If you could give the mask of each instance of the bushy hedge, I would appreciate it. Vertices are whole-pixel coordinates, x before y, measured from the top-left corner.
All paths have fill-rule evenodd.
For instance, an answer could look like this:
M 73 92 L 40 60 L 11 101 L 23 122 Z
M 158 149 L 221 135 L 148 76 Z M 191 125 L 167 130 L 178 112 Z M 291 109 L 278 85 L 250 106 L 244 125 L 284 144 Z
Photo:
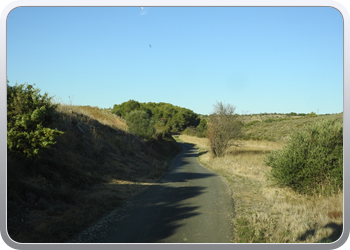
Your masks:
M 265 159 L 265 164 L 272 167 L 269 175 L 269 179 L 281 186 L 287 186 L 301 193 L 309 194 L 316 193 L 328 194 L 343 188 L 343 123 L 331 119 L 321 121 L 309 126 L 302 130 L 297 130 L 292 134 L 287 144 L 283 149 L 271 152 Z
M 7 83 L 7 146 L 9 151 L 16 153 L 27 158 L 31 158 L 39 156 L 40 151 L 42 148 L 46 148 L 55 143 L 54 139 L 58 136 L 64 133 L 63 132 L 49 128 L 49 126 L 53 120 L 53 113 L 56 107 L 51 101 L 52 97 L 48 97 L 48 94 L 40 95 L 40 89 L 35 88 L 31 85 L 25 84 L 10 86 Z

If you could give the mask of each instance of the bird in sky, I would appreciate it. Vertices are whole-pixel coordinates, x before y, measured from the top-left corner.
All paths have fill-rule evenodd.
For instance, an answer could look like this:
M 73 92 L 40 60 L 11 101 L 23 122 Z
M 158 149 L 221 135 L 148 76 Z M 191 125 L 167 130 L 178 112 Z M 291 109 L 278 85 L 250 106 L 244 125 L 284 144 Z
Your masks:
M 149 44 L 149 45 L 151 48 L 153 47 Z

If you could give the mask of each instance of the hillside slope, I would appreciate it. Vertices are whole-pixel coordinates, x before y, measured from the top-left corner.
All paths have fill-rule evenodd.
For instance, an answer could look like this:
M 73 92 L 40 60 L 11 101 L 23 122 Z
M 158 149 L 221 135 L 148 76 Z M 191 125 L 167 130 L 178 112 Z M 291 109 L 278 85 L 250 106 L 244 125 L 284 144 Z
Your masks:
M 158 180 L 166 172 L 168 161 L 180 151 L 180 147 L 171 136 L 156 139 L 151 142 L 146 142 L 127 132 L 127 127 L 122 119 L 105 110 L 87 106 L 71 106 L 59 105 L 57 109 L 56 120 L 53 127 L 66 133 L 57 139 L 57 143 L 50 149 L 45 150 L 41 159 L 36 161 L 29 161 L 21 159 L 8 153 L 8 193 L 8 233 L 13 240 L 19 242 L 66 242 L 75 235 L 95 221 L 113 210 L 124 201 Z
M 262 141 L 260 140 L 271 141 L 280 141 L 284 142 L 288 140 L 290 134 L 296 129 L 301 129 L 318 121 L 326 119 L 334 119 L 341 122 L 343 121 L 343 113 L 328 115 L 310 116 L 295 116 L 291 117 L 279 115 L 276 116 L 272 115 L 267 115 L 243 116 L 244 127 L 243 128 L 244 135 L 243 140 L 255 140 Z

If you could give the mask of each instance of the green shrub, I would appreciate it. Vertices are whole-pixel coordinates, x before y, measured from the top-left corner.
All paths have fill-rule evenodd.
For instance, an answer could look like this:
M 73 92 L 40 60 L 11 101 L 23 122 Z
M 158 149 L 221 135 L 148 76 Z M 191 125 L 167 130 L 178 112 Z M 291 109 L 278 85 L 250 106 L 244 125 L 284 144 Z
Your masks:
M 266 119 L 262 122 L 269 123 L 276 122 L 277 120 L 272 118 L 268 118 Z
M 151 119 L 149 115 L 144 111 L 136 110 L 129 112 L 128 114 L 125 119 L 126 119 L 126 123 L 130 132 L 144 139 L 149 140 L 151 139 L 155 132 L 154 123 Z
M 244 125 L 246 127 L 251 126 L 257 123 L 261 123 L 262 122 L 258 120 L 254 120 L 254 121 L 249 122 Z
M 187 127 L 183 132 L 183 134 L 191 136 L 197 136 L 197 132 L 198 133 L 196 129 L 193 127 Z
M 7 146 L 9 151 L 13 152 L 26 157 L 31 158 L 39 156 L 40 151 L 42 148 L 46 148 L 55 143 L 54 139 L 58 136 L 64 133 L 62 132 L 48 127 L 52 122 L 54 117 L 53 113 L 56 107 L 51 101 L 52 97 L 48 97 L 47 92 L 43 95 L 39 95 L 40 89 L 35 88 L 31 85 L 26 84 L 17 85 L 11 86 L 7 85 Z
M 343 186 L 343 123 L 330 119 L 314 123 L 303 130 L 296 130 L 291 134 L 290 139 L 287 144 L 283 149 L 271 152 L 265 159 L 265 164 L 272 167 L 268 175 L 269 179 L 281 186 L 287 186 L 299 192 L 308 194 L 317 193 L 327 194 L 342 188 Z
M 155 123 L 154 127 L 156 131 L 155 134 L 157 139 L 163 138 L 169 135 L 170 133 L 170 128 L 163 123 L 165 122 L 159 122 Z
M 206 137 L 207 135 L 208 126 L 207 123 L 206 119 L 201 119 L 199 124 L 196 128 L 197 132 L 197 136 L 200 137 Z

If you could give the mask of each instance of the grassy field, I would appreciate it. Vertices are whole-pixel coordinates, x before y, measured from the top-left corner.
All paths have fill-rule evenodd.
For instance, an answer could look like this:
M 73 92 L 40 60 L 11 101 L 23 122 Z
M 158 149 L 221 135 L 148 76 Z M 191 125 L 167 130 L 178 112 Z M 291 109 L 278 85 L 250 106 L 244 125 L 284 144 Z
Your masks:
M 229 182 L 233 191 L 235 215 L 234 226 L 235 243 L 306 243 L 323 242 L 328 243 L 336 240 L 341 236 L 343 225 L 343 193 L 339 192 L 332 197 L 312 196 L 302 196 L 286 188 L 282 189 L 271 185 L 266 181 L 265 174 L 269 171 L 269 167 L 263 164 L 265 155 L 272 150 L 279 149 L 285 145 L 285 140 L 267 141 L 263 140 L 257 141 L 251 140 L 241 141 L 241 148 L 231 148 L 224 157 L 212 158 L 210 153 L 207 139 L 183 135 L 176 136 L 174 139 L 195 145 L 199 150 L 199 160 L 203 165 L 225 177 Z M 300 120 L 296 121 L 292 120 L 292 125 L 301 124 Z M 275 130 L 275 126 L 265 127 L 269 130 Z M 259 133 L 260 126 L 254 131 Z M 275 121 L 277 125 L 281 121 Z
M 342 122 L 343 118 L 343 114 L 336 114 L 334 115 L 310 116 L 295 116 L 291 117 L 279 115 L 275 116 L 274 115 L 250 116 L 243 116 L 244 128 L 243 126 L 244 138 L 246 140 L 253 140 L 274 141 L 276 142 L 281 141 L 285 141 L 288 139 L 288 135 L 295 129 L 300 129 L 311 124 L 324 119 L 333 118 Z

